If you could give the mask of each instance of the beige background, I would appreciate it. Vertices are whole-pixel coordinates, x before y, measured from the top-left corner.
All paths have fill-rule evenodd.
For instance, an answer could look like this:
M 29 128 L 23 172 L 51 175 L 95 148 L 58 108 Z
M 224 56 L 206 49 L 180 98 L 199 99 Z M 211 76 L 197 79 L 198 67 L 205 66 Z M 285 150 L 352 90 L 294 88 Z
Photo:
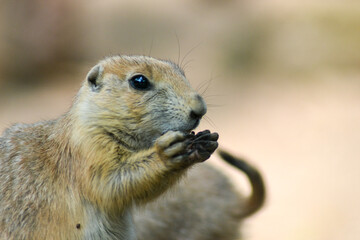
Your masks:
M 0 10 L 0 132 L 15 122 L 31 122 L 58 117 L 67 110 L 88 70 L 103 56 L 116 53 L 135 54 L 150 54 L 156 57 L 182 61 L 189 79 L 193 86 L 202 92 L 209 105 L 209 112 L 198 129 L 208 128 L 220 133 L 220 143 L 223 148 L 250 160 L 263 171 L 268 189 L 268 199 L 262 211 L 245 221 L 243 229 L 247 240 L 301 240 L 305 239 L 324 240 L 352 240 L 360 238 L 360 147 L 360 4 L 355 1 L 252 1 L 248 0 L 146 1 L 134 1 L 130 4 L 107 0 L 103 1 L 52 1 L 30 0 L 25 3 L 6 0 Z M 226 168 L 227 172 L 244 192 L 248 191 L 247 181 L 242 176 Z M 216 156 L 211 161 L 218 161 Z

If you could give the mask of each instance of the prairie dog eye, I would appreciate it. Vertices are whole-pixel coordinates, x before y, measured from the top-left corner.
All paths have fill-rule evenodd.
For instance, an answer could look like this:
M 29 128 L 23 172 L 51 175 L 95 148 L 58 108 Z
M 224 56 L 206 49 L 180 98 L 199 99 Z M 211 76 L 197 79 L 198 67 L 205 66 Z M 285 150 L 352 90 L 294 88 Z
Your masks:
M 129 80 L 130 85 L 135 89 L 140 90 L 149 90 L 151 86 L 150 82 L 149 81 L 145 76 L 141 75 L 136 75 L 132 77 Z

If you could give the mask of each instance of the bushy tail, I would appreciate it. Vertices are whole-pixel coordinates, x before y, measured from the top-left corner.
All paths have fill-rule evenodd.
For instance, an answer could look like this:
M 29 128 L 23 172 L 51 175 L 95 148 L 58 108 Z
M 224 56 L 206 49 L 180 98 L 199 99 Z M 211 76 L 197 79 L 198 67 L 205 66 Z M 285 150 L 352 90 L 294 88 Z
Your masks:
M 265 200 L 266 191 L 263 179 L 259 171 L 253 166 L 252 166 L 247 162 L 241 159 L 239 159 L 222 150 L 218 150 L 219 155 L 228 163 L 244 172 L 248 178 L 250 182 L 252 189 L 250 196 L 245 199 L 245 203 L 243 208 L 242 217 L 246 217 L 254 213 L 261 208 Z

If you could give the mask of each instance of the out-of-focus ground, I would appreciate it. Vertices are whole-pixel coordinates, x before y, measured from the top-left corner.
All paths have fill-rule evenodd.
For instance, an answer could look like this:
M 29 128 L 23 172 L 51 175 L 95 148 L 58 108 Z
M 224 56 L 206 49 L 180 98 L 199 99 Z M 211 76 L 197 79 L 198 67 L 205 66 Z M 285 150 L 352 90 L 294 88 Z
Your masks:
M 72 1 L 66 0 L 42 1 L 38 0 L 18 1 L 5 0 L 0 9 L 0 132 L 15 122 L 30 122 L 54 118 L 65 112 L 69 106 L 88 70 L 103 56 L 120 53 L 129 54 L 141 54 L 181 61 L 193 86 L 203 92 L 209 106 L 208 118 L 203 121 L 199 129 L 208 128 L 219 133 L 222 147 L 253 162 L 263 171 L 268 189 L 268 198 L 264 209 L 246 221 L 242 229 L 247 240 L 301 240 L 305 239 L 324 240 L 352 240 L 360 238 L 360 38 L 360 4 L 355 1 L 252 1 L 248 0 L 146 1 L 135 1 L 131 3 L 119 3 L 115 0 L 97 1 Z M 235 172 L 224 168 L 245 193 L 248 189 L 246 180 Z M 222 165 L 215 156 L 213 160 L 217 165 Z

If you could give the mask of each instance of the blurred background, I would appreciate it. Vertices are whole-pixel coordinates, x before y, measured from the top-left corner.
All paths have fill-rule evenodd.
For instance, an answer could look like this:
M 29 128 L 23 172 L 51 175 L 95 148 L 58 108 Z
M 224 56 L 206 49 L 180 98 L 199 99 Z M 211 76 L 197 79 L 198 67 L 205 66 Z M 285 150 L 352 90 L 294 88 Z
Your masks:
M 0 132 L 15 122 L 33 122 L 57 117 L 66 111 L 89 69 L 105 56 L 116 54 L 142 54 L 175 61 L 183 66 L 192 85 L 202 93 L 209 105 L 209 110 L 199 129 L 208 128 L 219 133 L 222 147 L 253 162 L 263 171 L 268 188 L 268 200 L 262 211 L 245 221 L 242 229 L 247 240 L 301 240 L 305 239 L 324 240 L 349 240 L 360 239 L 360 2 L 347 0 L 342 1 L 278 0 L 256 1 L 252 0 L 116 1 L 24 0 L 18 1 L 2 0 L 0 10 Z M 248 192 L 246 179 L 222 164 L 215 156 L 213 162 L 223 168 L 232 178 L 243 192 Z

